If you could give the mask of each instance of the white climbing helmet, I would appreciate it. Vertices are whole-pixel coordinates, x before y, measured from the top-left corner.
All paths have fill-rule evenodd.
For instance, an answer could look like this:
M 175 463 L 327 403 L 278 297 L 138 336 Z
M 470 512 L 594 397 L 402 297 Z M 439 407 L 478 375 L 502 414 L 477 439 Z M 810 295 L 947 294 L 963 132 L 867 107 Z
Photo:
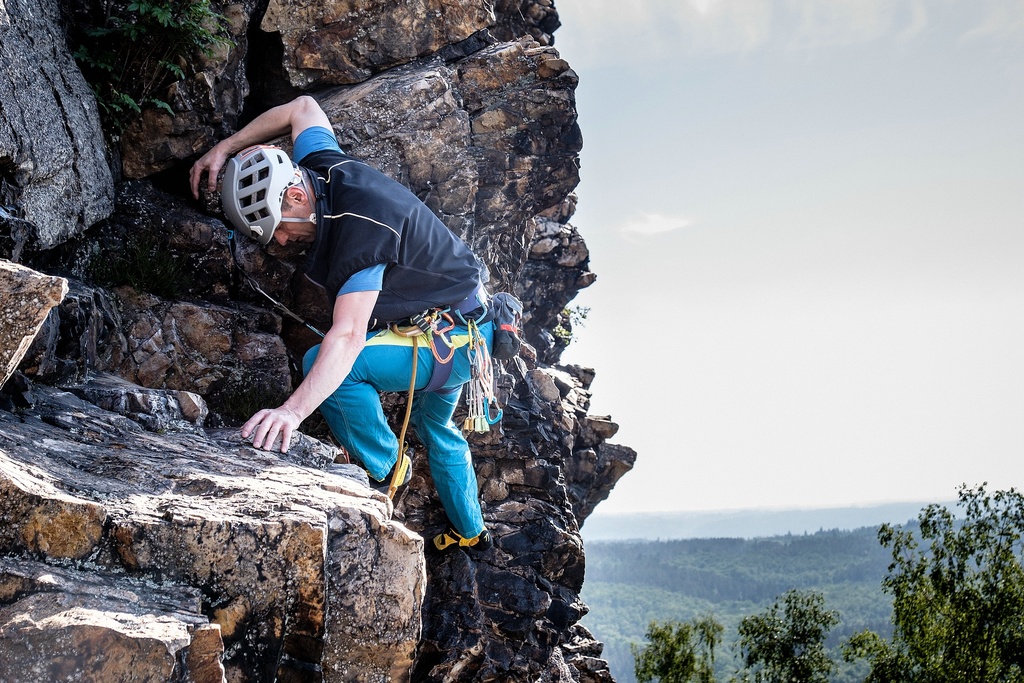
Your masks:
M 263 245 L 269 243 L 277 226 L 282 222 L 282 202 L 285 192 L 289 187 L 302 183 L 302 176 L 299 168 L 281 148 L 275 146 L 257 145 L 244 150 L 228 161 L 222 188 L 222 206 L 225 214 L 235 228 Z

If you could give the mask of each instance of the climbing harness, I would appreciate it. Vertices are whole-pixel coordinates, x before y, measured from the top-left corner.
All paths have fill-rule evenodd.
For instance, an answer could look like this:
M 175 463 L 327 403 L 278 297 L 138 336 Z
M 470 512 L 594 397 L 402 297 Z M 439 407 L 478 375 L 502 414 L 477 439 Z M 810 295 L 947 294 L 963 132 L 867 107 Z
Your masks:
M 486 342 L 475 319 L 467 319 L 456 307 L 428 310 L 410 317 L 407 325 L 395 323 L 390 325 L 390 332 L 399 337 L 411 339 L 412 345 L 412 366 L 404 416 L 398 440 L 399 445 L 395 466 L 388 489 L 388 497 L 392 499 L 397 489 L 404 481 L 406 469 L 410 460 L 405 439 L 411 416 L 418 366 L 418 354 L 420 339 L 424 337 L 435 361 L 431 379 L 422 391 L 431 392 L 441 390 L 451 375 L 456 349 L 463 344 L 453 340 L 451 333 L 457 326 L 456 317 L 465 324 L 467 330 L 471 376 L 467 398 L 469 413 L 463 425 L 464 430 L 486 432 L 503 417 L 494 392 L 493 366 Z
M 405 481 L 405 472 L 411 464 L 405 439 L 411 417 L 418 365 L 419 338 L 426 335 L 428 345 L 435 359 L 435 375 L 439 368 L 447 366 L 449 375 L 455 352 L 455 344 L 444 336 L 456 327 L 451 316 L 440 310 L 423 312 L 410 317 L 410 325 L 405 326 L 397 324 L 390 325 L 390 331 L 400 337 L 410 338 L 412 342 L 412 366 L 404 416 L 398 441 L 398 453 L 387 493 L 388 498 L 393 500 L 398 487 Z M 446 346 L 448 352 L 445 358 L 441 357 L 436 339 Z M 425 390 L 432 391 L 434 380 L 433 376 L 431 382 Z
M 234 231 L 229 229 L 228 233 L 229 251 L 234 268 L 252 288 L 264 297 L 285 314 L 294 319 L 323 339 L 326 335 L 297 314 L 290 310 L 282 303 L 271 296 L 262 289 L 253 277 L 243 270 L 238 262 L 235 251 Z
M 470 375 L 466 397 L 469 414 L 463 423 L 463 431 L 486 432 L 502 418 L 502 411 L 498 404 L 494 389 L 493 365 L 487 343 L 475 318 L 467 318 L 457 310 L 454 314 L 467 328 Z M 414 341 L 413 370 L 415 374 L 417 359 L 415 339 L 424 336 L 435 360 L 434 370 L 430 381 L 423 391 L 436 391 L 443 388 L 451 374 L 457 344 L 451 339 L 450 332 L 457 326 L 449 309 L 435 309 L 412 316 L 408 326 L 392 325 L 391 331 L 399 336 L 412 337 Z M 489 319 L 486 307 L 480 319 Z

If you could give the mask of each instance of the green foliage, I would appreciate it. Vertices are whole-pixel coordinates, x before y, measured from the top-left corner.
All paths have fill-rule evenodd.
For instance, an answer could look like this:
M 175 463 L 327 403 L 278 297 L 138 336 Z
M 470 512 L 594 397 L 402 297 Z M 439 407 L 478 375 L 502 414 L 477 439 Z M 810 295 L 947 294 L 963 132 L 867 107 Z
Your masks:
M 650 622 L 646 634 L 648 644 L 642 647 L 632 646 L 637 680 L 641 683 L 656 681 L 663 683 L 713 683 L 715 679 L 714 669 L 715 649 L 721 640 L 724 627 L 711 616 L 703 616 L 686 623 L 672 622 L 662 623 Z
M 829 631 L 839 623 L 838 613 L 825 609 L 824 597 L 818 592 L 790 590 L 770 607 L 764 613 L 747 617 L 742 620 L 738 629 L 746 666 L 754 672 L 754 680 L 758 683 L 827 683 L 835 665 L 825 649 L 825 641 Z
M 1024 522 L 1024 497 L 1014 489 L 989 495 L 983 486 L 973 489 L 964 486 L 959 493 L 963 519 L 959 521 L 950 510 L 940 506 L 928 506 L 919 516 L 919 532 L 883 525 L 878 534 L 883 545 L 892 548 L 892 560 L 882 588 L 893 597 L 893 634 L 890 642 L 871 632 L 864 632 L 854 637 L 847 646 L 847 658 L 865 657 L 872 663 L 868 683 L 981 683 L 1024 680 L 1024 569 L 1022 565 Z
M 710 612 L 725 626 L 725 635 L 715 657 L 720 681 L 743 666 L 737 635 L 738 625 L 744 617 L 766 609 L 783 593 L 791 588 L 820 591 L 830 608 L 841 614 L 842 620 L 826 641 L 834 660 L 840 660 L 840 644 L 854 633 L 868 629 L 888 635 L 892 610 L 891 599 L 879 589 L 890 555 L 877 541 L 877 527 L 852 531 L 824 531 L 813 534 L 754 539 L 697 539 L 666 541 L 593 541 L 587 543 L 587 576 L 581 596 L 592 610 L 582 621 L 605 646 L 604 654 L 618 683 L 632 683 L 634 662 L 629 645 L 642 643 L 646 627 L 653 621 L 688 620 Z M 840 662 L 831 683 L 862 683 L 868 668 L 864 662 Z
M 572 340 L 574 328 L 585 326 L 585 322 L 590 312 L 590 308 L 582 306 L 565 307 L 559 316 L 559 322 L 552 331 L 553 336 L 564 346 L 568 346 Z
M 81 16 L 71 38 L 74 44 L 74 56 L 97 98 L 106 131 L 115 138 L 149 105 L 173 114 L 172 108 L 163 98 L 170 84 L 185 77 L 183 66 L 200 54 L 210 54 L 216 45 L 225 43 L 225 18 L 213 10 L 208 0 L 121 0 L 94 4 L 90 13 Z
M 109 286 L 127 285 L 138 291 L 144 291 L 166 299 L 176 299 L 193 281 L 188 269 L 166 244 L 148 233 L 138 233 L 128 238 L 122 249 L 118 251 L 109 250 L 100 258 L 93 259 L 90 266 L 90 278 L 97 283 Z

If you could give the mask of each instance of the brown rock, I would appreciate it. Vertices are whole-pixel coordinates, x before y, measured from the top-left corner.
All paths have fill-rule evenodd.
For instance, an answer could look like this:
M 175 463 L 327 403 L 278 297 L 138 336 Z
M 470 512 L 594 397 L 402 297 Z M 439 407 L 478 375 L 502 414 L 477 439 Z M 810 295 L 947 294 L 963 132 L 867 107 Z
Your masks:
M 516 293 L 522 300 L 531 302 L 524 314 L 523 328 L 526 338 L 537 350 L 542 362 L 555 364 L 571 340 L 573 331 L 572 315 L 567 314 L 567 307 L 579 291 L 591 285 L 597 277 L 589 270 L 589 251 L 577 229 L 568 222 L 575 211 L 575 196 L 570 196 L 566 201 L 535 218 L 531 223 L 533 229 L 529 255 L 516 286 Z
M 496 24 L 492 32 L 501 40 L 513 40 L 528 34 L 540 44 L 551 45 L 554 41 L 552 34 L 561 25 L 553 0 L 496 0 L 495 5 Z
M 201 590 L 204 610 L 213 614 L 226 642 L 225 667 L 229 680 L 258 682 L 313 668 L 324 673 L 324 681 L 402 679 L 409 675 L 421 626 L 420 608 L 425 582 L 421 538 L 390 520 L 390 501 L 353 480 L 323 471 L 336 454 L 323 457 L 296 443 L 285 457 L 250 448 L 233 432 L 215 432 L 211 438 L 189 433 L 158 434 L 142 430 L 127 419 L 98 409 L 66 393 L 37 386 L 35 412 L 46 418 L 23 420 L 0 410 L 0 480 L 5 486 L 0 502 L 0 553 L 27 549 L 43 557 L 71 557 L 71 550 L 37 541 L 29 546 L 21 530 L 52 529 L 46 538 L 66 538 L 78 558 L 85 552 L 112 570 L 126 569 Z M 89 498 L 71 497 L 65 490 L 74 490 Z M 296 442 L 311 441 L 298 434 Z M 48 520 L 45 524 L 22 520 Z
M 491 4 L 482 0 L 415 0 L 399 3 L 383 0 L 325 3 L 312 0 L 289 1 L 271 0 L 261 24 L 262 31 L 279 33 L 284 46 L 283 64 L 291 85 L 302 90 L 330 85 L 357 83 L 384 69 L 403 64 L 465 39 L 489 26 L 494 20 Z
M 89 369 L 118 367 L 127 351 L 127 343 L 121 327 L 121 318 L 114 299 L 102 289 L 88 286 L 77 280 L 68 279 L 69 292 L 56 311 L 47 317 L 41 330 L 20 368 L 22 372 L 36 380 L 58 385 L 76 383 L 84 378 Z
M 0 260 L 0 297 L 4 302 L 0 318 L 0 387 L 4 384 L 16 370 L 42 326 L 51 309 L 62 301 L 68 291 L 68 282 L 63 278 L 48 276 L 5 260 Z
M 556 50 L 526 40 L 494 45 L 456 62 L 451 69 L 435 64 L 399 69 L 355 87 L 330 93 L 320 101 L 334 124 L 343 148 L 366 160 L 407 185 L 484 259 L 490 269 L 494 291 L 511 288 L 527 258 L 530 240 L 527 220 L 565 199 L 579 181 L 577 156 L 583 142 L 576 120 L 573 92 L 578 80 L 574 72 L 564 68 Z
M 69 680 L 100 683 L 143 680 L 177 683 L 221 683 L 224 673 L 220 660 L 223 649 L 220 633 L 200 612 L 199 591 L 178 587 L 167 587 L 113 573 L 82 572 L 25 561 L 0 558 L 0 672 L 5 683 Z
M 127 337 L 128 352 L 119 368 L 106 368 L 144 387 L 193 392 L 205 396 L 214 409 L 245 419 L 258 409 L 279 404 L 291 389 L 292 380 L 287 351 L 280 337 L 280 320 L 275 316 L 253 315 L 247 310 L 207 303 L 170 302 L 123 288 L 118 290 Z
M 211 6 L 227 18 L 227 39 L 225 43 L 213 46 L 210 54 L 200 54 L 182 65 L 186 77 L 170 85 L 161 98 L 175 111 L 173 116 L 162 110 L 147 108 L 121 135 L 120 150 L 123 174 L 130 179 L 142 178 L 167 169 L 206 150 L 235 129 L 250 89 L 247 70 L 251 18 L 259 3 L 254 0 L 215 0 Z
M 77 396 L 103 409 L 129 417 L 151 431 L 199 431 L 209 413 L 205 401 L 195 393 L 183 391 L 163 391 L 144 388 L 107 373 L 92 373 L 84 384 L 64 387 Z

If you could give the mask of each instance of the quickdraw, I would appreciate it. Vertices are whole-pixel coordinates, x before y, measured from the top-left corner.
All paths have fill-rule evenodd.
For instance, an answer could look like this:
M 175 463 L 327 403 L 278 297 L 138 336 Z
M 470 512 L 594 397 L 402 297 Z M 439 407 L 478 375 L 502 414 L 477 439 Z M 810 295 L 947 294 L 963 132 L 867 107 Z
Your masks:
M 498 403 L 494 390 L 493 365 L 486 342 L 474 320 L 470 320 L 467 325 L 470 338 L 469 345 L 469 355 L 471 376 L 466 397 L 469 413 L 463 424 L 463 431 L 488 432 L 491 426 L 501 420 L 503 412 Z M 492 413 L 492 409 L 496 409 L 497 413 Z
M 457 326 L 451 315 L 445 310 L 438 310 L 421 313 L 410 317 L 411 326 L 391 325 L 391 331 L 399 336 L 415 338 L 421 336 L 427 336 L 428 345 L 437 363 L 446 364 L 452 360 L 455 352 L 455 346 L 447 335 Z M 447 348 L 448 352 L 446 357 L 442 358 L 437 348 L 436 339 L 439 339 Z

